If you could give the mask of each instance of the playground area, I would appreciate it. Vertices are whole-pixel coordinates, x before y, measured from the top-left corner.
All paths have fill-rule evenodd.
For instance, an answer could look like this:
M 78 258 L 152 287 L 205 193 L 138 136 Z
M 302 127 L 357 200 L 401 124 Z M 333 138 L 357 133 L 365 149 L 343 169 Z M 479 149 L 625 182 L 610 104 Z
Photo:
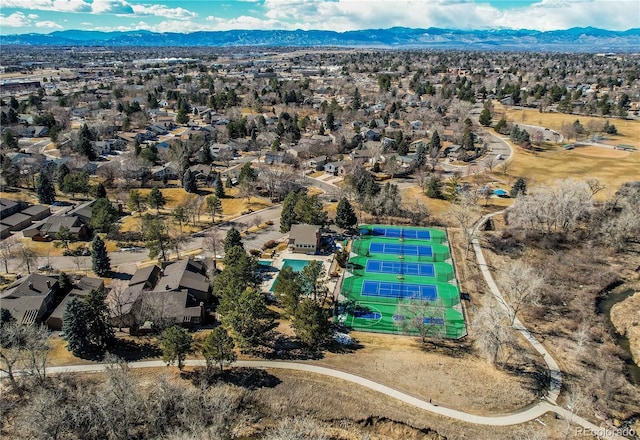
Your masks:
M 340 309 L 338 321 L 355 330 L 376 332 L 440 337 L 456 339 L 467 334 L 460 302 L 460 294 L 451 261 L 451 255 L 444 231 L 439 229 L 398 227 L 382 225 L 365 225 L 360 227 L 362 236 L 354 242 L 341 291 L 344 300 Z

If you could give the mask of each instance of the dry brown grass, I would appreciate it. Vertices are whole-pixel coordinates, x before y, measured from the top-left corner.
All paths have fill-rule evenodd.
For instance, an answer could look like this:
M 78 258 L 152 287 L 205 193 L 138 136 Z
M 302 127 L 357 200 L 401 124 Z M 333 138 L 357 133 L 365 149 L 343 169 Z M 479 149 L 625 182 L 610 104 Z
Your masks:
M 457 421 L 420 410 L 378 393 L 338 379 L 331 379 L 318 375 L 294 371 L 268 370 L 266 371 L 281 382 L 273 388 L 267 387 L 257 389 L 253 395 L 273 420 L 262 420 L 262 423 L 269 423 L 287 417 L 294 417 L 303 414 L 311 414 L 315 418 L 327 421 L 348 431 L 335 438 L 354 440 L 363 438 L 363 433 L 373 440 L 422 439 L 463 438 L 483 439 L 488 438 L 497 440 L 514 438 L 514 434 L 523 430 L 543 432 L 543 438 L 552 439 L 564 438 L 554 433 L 561 432 L 560 424 L 550 415 L 546 415 L 541 418 L 546 427 L 534 422 L 530 422 L 517 427 L 494 427 L 480 426 Z M 428 370 L 428 366 L 421 366 L 421 369 Z
M 596 157 L 583 155 L 580 148 L 569 150 L 555 149 L 541 153 L 526 151 L 514 145 L 514 155 L 508 172 L 512 176 L 522 176 L 529 179 L 528 185 L 530 187 L 544 183 L 552 183 L 559 179 L 573 178 L 577 179 L 596 178 L 606 185 L 609 190 L 614 191 L 620 188 L 623 183 L 636 179 L 640 168 L 640 152 L 633 152 L 627 157 L 622 159 L 606 157 Z M 506 178 L 497 171 L 495 176 Z
M 636 283 L 635 294 L 623 301 L 613 306 L 611 310 L 611 320 L 617 331 L 621 334 L 626 336 L 629 342 L 631 353 L 636 364 L 640 366 L 640 292 L 640 283 Z M 633 285 L 627 285 L 626 288 L 633 288 Z
M 325 358 L 314 363 L 342 370 L 374 380 L 425 400 L 431 399 L 438 404 L 478 414 L 485 414 L 510 411 L 529 405 L 536 397 L 535 393 L 525 388 L 521 379 L 497 370 L 492 366 L 474 356 L 456 348 L 451 350 L 451 354 L 447 354 L 448 350 L 437 349 L 429 344 L 422 345 L 418 338 L 359 332 L 350 333 L 364 347 L 351 353 L 341 354 L 328 353 Z M 490 384 L 500 383 L 500 387 L 495 387 Z
M 403 201 L 407 204 L 411 205 L 416 199 L 428 206 L 431 215 L 441 217 L 450 209 L 450 202 L 446 200 L 436 199 L 432 199 L 423 194 L 422 190 L 416 186 L 404 189 L 402 192 Z
M 514 108 L 510 107 L 506 108 L 497 102 L 494 106 L 496 114 L 505 114 L 507 121 L 524 124 L 539 126 L 559 131 L 563 124 L 571 124 L 578 119 L 583 126 L 592 121 L 603 125 L 607 119 L 616 126 L 619 134 L 616 136 L 612 136 L 604 142 L 611 145 L 616 145 L 621 143 L 628 144 L 640 147 L 640 121 L 620 119 L 567 114 L 561 113 L 541 113 L 537 110 L 529 109 Z M 495 115 L 494 120 L 497 121 L 500 117 Z

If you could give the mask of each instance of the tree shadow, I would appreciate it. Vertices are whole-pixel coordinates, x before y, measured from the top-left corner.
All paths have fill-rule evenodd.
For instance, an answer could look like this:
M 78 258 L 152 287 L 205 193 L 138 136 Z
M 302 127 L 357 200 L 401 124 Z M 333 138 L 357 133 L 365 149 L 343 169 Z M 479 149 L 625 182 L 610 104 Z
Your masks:
M 162 351 L 157 346 L 148 342 L 140 342 L 124 339 L 118 339 L 114 347 L 109 350 L 111 353 L 129 362 L 147 359 L 155 359 L 162 355 Z
M 132 277 L 132 275 L 127 273 L 121 272 L 111 272 L 110 274 L 113 279 L 115 279 L 127 281 L 131 279 Z
M 203 384 L 209 385 L 226 384 L 230 384 L 250 390 L 255 390 L 261 388 L 273 388 L 280 384 L 282 380 L 262 369 L 257 368 L 237 367 L 228 368 L 221 372 L 218 368 L 208 370 L 203 367 L 197 368 L 191 371 L 182 371 L 180 376 L 184 379 L 189 380 L 195 385 L 200 386 Z
M 475 353 L 471 343 L 461 340 L 429 338 L 423 343 L 420 340 L 420 350 L 431 353 L 436 353 L 455 358 L 464 358 Z

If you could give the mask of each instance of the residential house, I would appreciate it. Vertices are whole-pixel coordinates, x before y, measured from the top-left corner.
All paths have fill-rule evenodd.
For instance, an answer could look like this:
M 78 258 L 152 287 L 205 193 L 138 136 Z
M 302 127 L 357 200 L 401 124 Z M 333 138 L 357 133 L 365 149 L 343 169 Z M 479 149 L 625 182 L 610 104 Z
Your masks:
M 154 290 L 158 292 L 165 291 L 175 291 L 186 290 L 198 300 L 204 302 L 208 302 L 209 290 L 209 284 L 205 274 L 206 270 L 204 264 L 198 261 L 190 259 L 185 259 L 166 265 L 163 269 Z
M 319 248 L 321 235 L 319 226 L 306 224 L 293 224 L 289 233 L 288 244 L 291 251 L 296 253 L 315 254 Z
M 33 138 L 37 138 L 44 137 L 48 136 L 49 132 L 49 128 L 46 126 L 31 126 L 21 130 L 19 134 L 20 137 Z
M 8 227 L 10 231 L 18 231 L 23 229 L 31 225 L 31 216 L 20 213 L 17 213 L 5 218 L 0 220 L 0 224 Z
M 324 166 L 327 162 L 328 158 L 327 156 L 318 156 L 313 158 L 309 159 L 304 162 L 304 166 L 307 168 L 310 168 L 315 170 L 321 167 L 324 170 Z
M 62 329 L 62 322 L 64 314 L 69 303 L 75 298 L 77 298 L 82 301 L 94 290 L 104 289 L 104 283 L 101 279 L 89 277 L 83 277 L 73 286 L 71 291 L 67 295 L 53 311 L 46 320 L 46 323 L 49 329 L 58 331 Z
M 21 213 L 30 216 L 32 221 L 38 221 L 46 218 L 51 215 L 50 207 L 43 205 L 32 205 L 27 208 L 22 210 Z
M 287 154 L 283 151 L 270 151 L 265 154 L 265 161 L 264 159 L 265 164 L 270 165 L 277 164 L 281 164 L 284 162 L 285 154 Z
M 68 228 L 70 232 L 76 236 L 80 240 L 87 240 L 90 236 L 90 231 L 86 223 L 84 223 L 78 216 L 63 215 L 65 216 L 50 216 L 41 222 L 34 225 L 24 230 L 23 234 L 25 238 L 31 238 L 35 241 L 47 241 L 54 240 L 57 234 L 62 227 Z
M 209 284 L 205 274 L 205 269 L 203 264 L 194 260 L 187 259 L 167 264 L 162 268 L 156 265 L 138 269 L 129 282 L 127 287 L 123 290 L 111 289 L 107 297 L 107 303 L 111 311 L 112 325 L 129 328 L 132 333 L 154 326 L 165 326 L 173 323 L 186 326 L 200 325 L 204 320 L 204 305 L 209 299 Z
M 381 137 L 381 133 L 377 130 L 364 127 L 361 130 L 361 134 L 366 141 L 380 141 Z
M 189 167 L 190 172 L 195 174 L 196 180 L 204 181 L 208 181 L 212 179 L 216 174 L 215 170 L 213 169 L 211 165 L 201 164 L 197 164 Z
M 0 198 L 0 220 L 18 212 L 26 206 L 26 203 L 21 201 L 15 201 L 3 198 Z
M 150 169 L 152 180 L 163 180 L 166 175 L 169 180 L 174 180 L 178 178 L 178 171 L 177 166 L 171 162 L 158 166 L 155 166 Z
M 372 159 L 373 155 L 371 151 L 371 150 L 364 148 L 362 149 L 355 149 L 350 152 L 349 155 L 352 161 L 367 162 L 368 162 Z
M 56 277 L 46 276 L 34 273 L 20 279 L 14 283 L 5 291 L 0 294 L 0 300 L 3 309 L 7 309 L 16 322 L 27 325 L 31 324 L 42 323 L 54 309 L 56 304 L 59 287 Z
M 423 122 L 419 120 L 413 120 L 415 121 L 411 121 L 410 124 L 412 130 L 422 130 L 423 126 Z
M 344 176 L 346 173 L 346 166 L 350 163 L 345 161 L 338 161 L 334 162 L 329 162 L 324 165 L 324 171 L 329 174 L 332 174 L 336 176 Z

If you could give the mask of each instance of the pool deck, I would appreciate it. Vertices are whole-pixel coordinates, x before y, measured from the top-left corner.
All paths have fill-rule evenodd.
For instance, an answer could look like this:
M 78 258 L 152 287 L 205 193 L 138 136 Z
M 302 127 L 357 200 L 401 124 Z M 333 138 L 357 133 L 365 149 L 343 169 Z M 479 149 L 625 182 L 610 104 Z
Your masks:
M 281 270 L 285 260 L 322 261 L 326 273 L 329 274 L 330 269 L 334 258 L 334 254 L 324 255 L 311 255 L 299 253 L 295 253 L 288 250 L 279 253 L 273 258 L 271 266 L 279 270 Z M 271 289 L 277 277 L 277 273 L 273 276 L 265 281 L 261 284 L 261 291 L 272 293 Z M 330 291 L 333 291 L 336 282 L 329 278 L 327 285 Z

